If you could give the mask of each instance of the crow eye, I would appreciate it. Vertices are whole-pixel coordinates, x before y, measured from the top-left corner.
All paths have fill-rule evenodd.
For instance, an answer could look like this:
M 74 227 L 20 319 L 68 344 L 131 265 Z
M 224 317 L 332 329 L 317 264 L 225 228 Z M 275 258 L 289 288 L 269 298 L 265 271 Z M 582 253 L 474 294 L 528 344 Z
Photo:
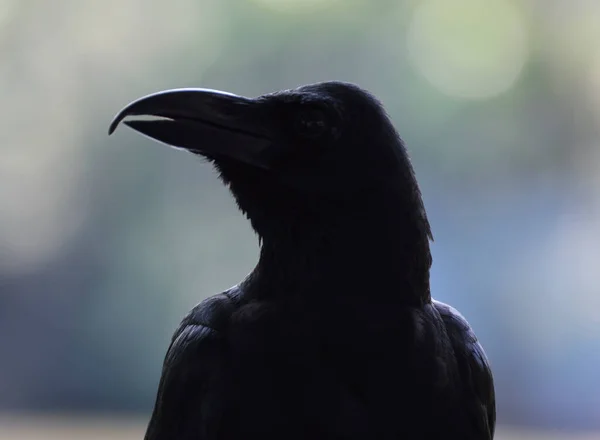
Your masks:
M 304 137 L 311 138 L 317 137 L 323 134 L 328 127 L 325 114 L 323 111 L 316 109 L 311 109 L 313 110 L 304 111 L 298 114 L 295 123 L 295 128 L 298 134 Z

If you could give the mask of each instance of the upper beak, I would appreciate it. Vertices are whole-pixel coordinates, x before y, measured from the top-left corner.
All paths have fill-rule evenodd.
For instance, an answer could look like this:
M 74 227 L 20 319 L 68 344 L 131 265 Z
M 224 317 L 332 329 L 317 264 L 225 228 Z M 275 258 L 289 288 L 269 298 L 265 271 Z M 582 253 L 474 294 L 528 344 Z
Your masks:
M 119 123 L 129 116 L 157 116 L 163 118 L 156 120 L 125 120 L 124 123 L 135 130 L 153 139 L 174 147 L 181 148 L 213 158 L 226 157 L 264 168 L 268 168 L 266 151 L 271 144 L 267 131 L 260 122 L 265 119 L 260 115 L 262 109 L 259 103 L 255 100 L 220 91 L 205 89 L 176 89 L 156 93 L 141 98 L 131 103 L 119 112 L 110 125 L 109 135 L 113 133 Z

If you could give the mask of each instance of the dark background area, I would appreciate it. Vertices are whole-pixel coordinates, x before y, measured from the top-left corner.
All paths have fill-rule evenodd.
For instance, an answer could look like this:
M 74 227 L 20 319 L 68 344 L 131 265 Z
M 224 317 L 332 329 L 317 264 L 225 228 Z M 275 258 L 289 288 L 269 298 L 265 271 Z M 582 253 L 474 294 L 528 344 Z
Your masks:
M 432 282 L 433 296 L 458 308 L 473 326 L 491 360 L 496 380 L 500 438 L 528 438 L 575 438 L 578 432 L 600 432 L 600 206 L 600 3 L 588 1 L 482 0 L 173 0 L 165 3 L 136 0 L 0 1 L 0 415 L 0 438 L 48 438 L 56 414 L 67 431 L 74 422 L 80 439 L 102 427 L 120 426 L 115 420 L 137 420 L 138 426 L 110 438 L 140 438 L 154 398 L 164 353 L 175 326 L 193 304 L 240 281 L 253 268 L 259 250 L 256 237 L 210 166 L 192 155 L 168 149 L 122 128 L 110 139 L 106 132 L 112 116 L 129 101 L 160 89 L 195 86 L 221 89 L 249 96 L 317 81 L 334 79 L 355 82 L 376 94 L 384 103 L 411 153 L 434 232 Z

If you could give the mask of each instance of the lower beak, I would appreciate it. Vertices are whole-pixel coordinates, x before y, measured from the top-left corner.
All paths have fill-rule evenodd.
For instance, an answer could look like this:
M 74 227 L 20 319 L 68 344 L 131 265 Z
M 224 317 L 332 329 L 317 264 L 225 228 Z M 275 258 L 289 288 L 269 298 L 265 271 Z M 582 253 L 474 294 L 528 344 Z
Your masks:
M 267 131 L 260 123 L 262 119 L 260 104 L 255 100 L 220 91 L 205 89 L 176 89 L 161 92 L 143 97 L 126 106 L 113 120 L 109 129 L 109 135 L 113 133 L 120 122 L 131 116 L 155 116 L 161 119 L 149 120 L 125 120 L 123 123 L 154 140 L 212 158 L 225 157 L 263 168 L 268 168 L 267 151 L 271 144 Z

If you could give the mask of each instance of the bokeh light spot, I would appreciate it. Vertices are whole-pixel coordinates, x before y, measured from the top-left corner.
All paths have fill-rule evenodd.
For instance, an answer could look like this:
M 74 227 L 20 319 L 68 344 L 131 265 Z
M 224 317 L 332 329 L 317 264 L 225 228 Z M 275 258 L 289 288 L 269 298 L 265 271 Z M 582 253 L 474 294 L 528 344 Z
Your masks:
M 421 75 L 441 92 L 449 96 L 467 99 L 484 99 L 498 95 L 510 89 L 518 78 L 528 58 L 529 51 L 525 20 L 521 12 L 509 2 L 501 0 L 486 1 L 476 0 L 429 0 L 419 5 L 414 12 L 408 31 L 407 42 L 410 61 Z

